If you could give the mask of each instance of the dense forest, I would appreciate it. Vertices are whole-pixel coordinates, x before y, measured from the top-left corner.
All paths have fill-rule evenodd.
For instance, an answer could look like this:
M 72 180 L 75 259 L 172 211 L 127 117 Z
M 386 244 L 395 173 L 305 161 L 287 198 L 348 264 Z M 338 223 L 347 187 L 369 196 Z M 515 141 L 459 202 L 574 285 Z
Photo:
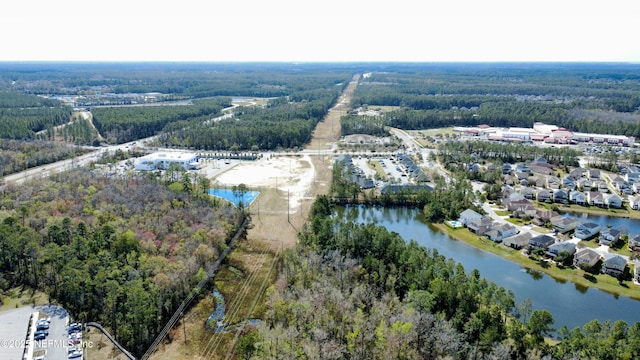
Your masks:
M 0 138 L 11 139 L 34 139 L 39 131 L 50 129 L 58 125 L 66 123 L 70 120 L 72 112 L 71 107 L 65 106 L 56 101 L 41 98 L 37 96 L 24 94 L 14 91 L 4 91 L 0 90 Z
M 270 100 L 266 107 L 243 107 L 235 111 L 233 117 L 214 122 L 192 122 L 192 126 L 187 126 L 177 129 L 173 126 L 165 129 L 158 141 L 161 146 L 187 146 L 207 150 L 268 150 L 300 148 L 308 142 L 317 123 L 323 118 L 338 96 L 342 88 L 333 86 L 328 89 L 298 92 L 287 97 L 283 97 Z
M 174 171 L 160 177 L 140 175 L 127 178 L 108 177 L 96 171 L 79 169 L 54 175 L 47 178 L 4 187 L 0 209 L 0 294 L 20 284 L 43 291 L 67 309 L 75 321 L 98 321 L 108 328 L 121 344 L 138 356 L 144 352 L 195 285 L 204 278 L 209 267 L 227 246 L 227 242 L 240 226 L 242 215 L 234 207 L 223 204 L 208 195 L 209 180 Z
M 427 66 L 367 73 L 357 89 L 353 103 L 354 107 L 365 106 L 394 106 L 399 108 L 385 114 L 385 125 L 406 129 L 420 129 L 453 126 L 473 126 L 483 124 L 507 127 L 530 127 L 537 121 L 558 125 L 574 131 L 585 132 L 640 136 L 640 82 L 637 65 L 624 65 L 616 66 L 604 64 L 579 65 L 573 64 L 550 64 L 533 66 L 508 64 L 451 65 Z
M 169 125 L 175 123 L 185 126 L 185 122 L 192 121 L 203 123 L 219 115 L 222 109 L 231 105 L 229 98 L 215 98 L 195 100 L 192 105 L 176 106 L 151 106 L 129 107 L 100 107 L 92 109 L 93 122 L 97 130 L 110 143 L 122 143 L 136 140 L 156 135 Z
M 0 139 L 0 176 L 8 175 L 31 168 L 66 159 L 86 153 L 88 150 L 79 147 L 57 142 L 34 140 L 30 141 L 12 140 Z
M 461 265 L 411 241 L 407 242 L 396 234 L 374 224 L 360 225 L 333 218 L 329 197 L 319 196 L 313 206 L 308 224 L 300 233 L 300 246 L 286 253 L 279 279 L 271 289 L 265 319 L 252 331 L 246 331 L 238 346 L 246 357 L 257 358 L 321 357 L 325 359 L 361 358 L 376 359 L 629 359 L 640 357 L 640 322 L 630 326 L 623 321 L 612 323 L 594 320 L 578 329 L 557 328 L 558 344 L 552 345 L 544 339 L 553 332 L 553 318 L 547 310 L 533 310 L 529 301 L 516 304 L 512 293 L 482 278 L 477 270 L 467 272 Z

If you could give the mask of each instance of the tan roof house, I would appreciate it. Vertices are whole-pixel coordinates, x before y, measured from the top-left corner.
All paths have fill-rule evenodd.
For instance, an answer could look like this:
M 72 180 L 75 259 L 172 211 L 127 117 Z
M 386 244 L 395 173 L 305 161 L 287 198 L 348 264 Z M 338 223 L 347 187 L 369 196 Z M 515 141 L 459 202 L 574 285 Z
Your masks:
M 589 248 L 585 248 L 578 251 L 574 255 L 574 266 L 579 267 L 583 266 L 587 268 L 591 268 L 596 265 L 601 258 L 599 254 L 595 251 Z

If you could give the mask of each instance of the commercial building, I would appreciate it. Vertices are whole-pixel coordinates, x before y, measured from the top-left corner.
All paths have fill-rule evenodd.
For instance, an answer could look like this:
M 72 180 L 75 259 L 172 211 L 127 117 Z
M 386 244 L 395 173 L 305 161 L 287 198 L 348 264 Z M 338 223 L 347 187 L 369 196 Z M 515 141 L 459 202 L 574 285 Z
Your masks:
M 162 153 L 154 153 L 135 159 L 135 169 L 144 171 L 161 170 L 167 169 L 173 164 L 177 164 L 186 170 L 199 169 L 198 157 L 195 153 L 173 152 L 164 152 Z

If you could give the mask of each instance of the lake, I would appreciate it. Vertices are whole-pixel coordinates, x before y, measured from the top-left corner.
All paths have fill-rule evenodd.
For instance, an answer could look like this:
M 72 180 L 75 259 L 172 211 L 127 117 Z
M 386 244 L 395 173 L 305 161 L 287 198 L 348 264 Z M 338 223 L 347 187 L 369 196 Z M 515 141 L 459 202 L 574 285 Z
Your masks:
M 467 273 L 474 269 L 478 269 L 482 277 L 512 291 L 515 295 L 517 304 L 528 298 L 532 301 L 533 309 L 545 309 L 551 312 L 555 321 L 553 326 L 556 330 L 565 325 L 570 329 L 582 326 L 593 319 L 614 321 L 625 320 L 629 326 L 640 320 L 640 302 L 627 297 L 613 295 L 594 288 L 585 288 L 570 282 L 561 281 L 539 272 L 530 270 L 516 263 L 504 259 L 496 255 L 475 248 L 462 241 L 454 239 L 430 226 L 424 219 L 419 209 L 351 206 L 349 207 L 336 207 L 337 216 L 360 223 L 372 223 L 386 227 L 390 231 L 396 232 L 407 241 L 413 239 L 423 246 L 436 250 L 445 257 L 453 259 L 463 265 Z M 633 220 L 615 218 L 617 226 L 633 226 Z M 636 223 L 634 229 L 640 229 Z

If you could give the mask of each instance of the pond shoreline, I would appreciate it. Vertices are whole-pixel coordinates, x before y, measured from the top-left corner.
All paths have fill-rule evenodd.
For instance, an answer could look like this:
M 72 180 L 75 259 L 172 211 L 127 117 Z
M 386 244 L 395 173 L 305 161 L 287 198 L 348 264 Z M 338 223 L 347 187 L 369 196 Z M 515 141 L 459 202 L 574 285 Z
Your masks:
M 539 271 L 557 280 L 564 281 L 569 281 L 577 285 L 589 288 L 595 288 L 606 292 L 616 296 L 625 296 L 636 300 L 640 300 L 640 287 L 631 281 L 626 281 L 620 282 L 616 279 L 608 275 L 600 274 L 595 276 L 582 270 L 569 267 L 560 268 L 556 265 L 545 261 L 536 261 L 528 257 L 523 255 L 518 251 L 506 247 L 500 243 L 496 243 L 488 239 L 483 239 L 465 229 L 453 229 L 449 227 L 444 223 L 431 223 L 430 226 L 451 237 L 464 242 L 471 246 L 494 254 L 532 270 Z

